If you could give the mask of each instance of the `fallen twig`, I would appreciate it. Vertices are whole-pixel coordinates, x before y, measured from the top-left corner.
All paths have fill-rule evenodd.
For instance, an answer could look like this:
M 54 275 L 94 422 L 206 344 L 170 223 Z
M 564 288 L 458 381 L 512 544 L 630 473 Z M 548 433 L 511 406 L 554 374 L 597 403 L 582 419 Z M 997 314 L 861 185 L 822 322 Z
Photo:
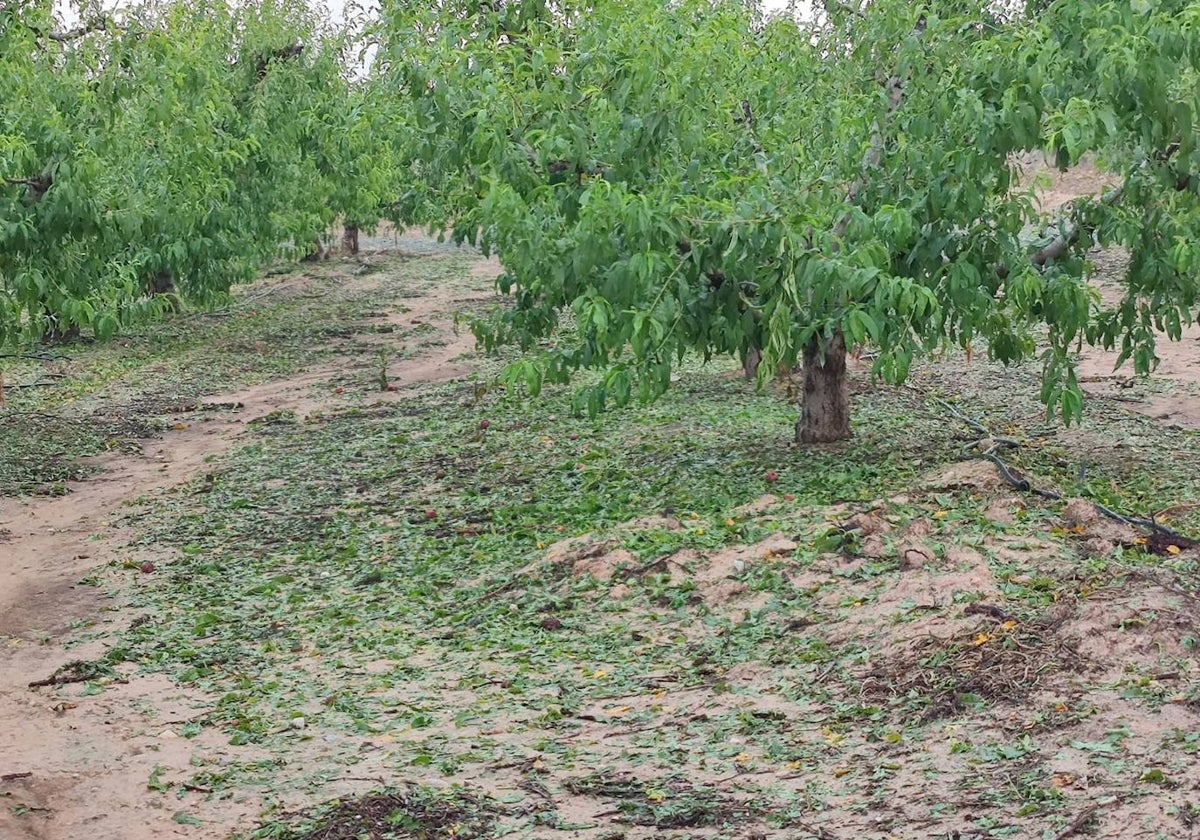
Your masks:
M 82 422 L 77 419 L 65 417 L 60 415 L 37 411 L 23 411 L 10 411 L 5 413 L 4 418 L 10 420 L 20 418 L 38 418 L 63 423 L 73 423 L 80 426 Z
M 1124 515 L 1094 500 L 1088 500 L 1100 513 L 1111 519 L 1127 525 L 1142 527 L 1189 545 L 1195 542 L 1189 538 L 1151 518 Z M 997 466 L 1003 478 L 1015 488 L 1050 500 L 1059 501 L 1064 499 L 1063 495 L 1054 491 L 1035 488 L 1027 479 L 1014 473 L 994 452 L 989 450 L 980 454 L 980 457 L 990 461 Z
M 822 827 L 798 820 L 789 820 L 789 825 L 796 827 L 808 833 L 819 840 L 838 840 L 838 837 Z
M 1053 840 L 1064 840 L 1078 833 L 1096 814 L 1101 808 L 1102 804 L 1093 804 L 1084 810 L 1078 815 L 1065 827 L 1058 833 L 1054 836 Z
M 2 386 L 4 390 L 11 391 L 33 388 L 48 387 L 55 387 L 60 384 L 56 382 L 47 382 L 39 381 L 37 382 L 7 385 Z
M 0 782 L 6 782 L 29 778 L 30 778 L 34 775 L 31 771 L 24 771 L 18 772 L 0 774 Z
M 110 668 L 102 663 L 82 661 L 72 661 L 55 670 L 50 677 L 39 680 L 32 681 L 27 684 L 29 688 L 66 685 L 66 684 L 86 682 L 99 678 L 107 677 L 111 678 L 115 677 Z
M 1200 502 L 1189 502 L 1172 505 L 1157 511 L 1152 514 L 1152 518 L 1156 520 L 1169 515 L 1195 509 L 1200 508 Z
M 986 603 L 978 602 L 973 602 L 964 609 L 963 616 L 969 616 L 978 615 L 992 618 L 998 622 L 1005 622 L 1013 619 L 1010 615 L 998 606 Z
M 292 284 L 286 283 L 270 287 L 262 291 L 231 302 L 225 306 L 210 310 L 196 312 L 183 316 L 183 320 L 188 320 L 206 317 L 226 317 L 254 302 L 278 293 L 286 289 L 291 288 Z

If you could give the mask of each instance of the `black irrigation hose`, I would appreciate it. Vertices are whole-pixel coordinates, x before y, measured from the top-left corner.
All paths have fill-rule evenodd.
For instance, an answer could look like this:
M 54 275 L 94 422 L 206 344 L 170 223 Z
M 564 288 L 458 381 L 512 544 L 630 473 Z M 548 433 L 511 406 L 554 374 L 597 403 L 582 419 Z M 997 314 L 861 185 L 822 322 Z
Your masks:
M 1191 542 L 1189 538 L 1170 528 L 1149 518 L 1124 515 L 1094 500 L 1088 500 L 1096 509 L 1109 518 L 1127 525 L 1144 527 L 1170 538 Z M 1064 499 L 1063 494 L 1033 487 L 1027 479 L 1016 476 L 1008 466 L 991 450 L 979 455 L 997 466 L 1004 480 L 1015 488 L 1050 500 L 1059 501 Z
M 47 352 L 19 353 L 0 353 L 0 359 L 14 359 L 31 360 L 54 361 L 70 361 L 72 357 L 59 354 L 54 354 Z
M 1017 490 L 1055 501 L 1062 501 L 1065 497 L 1057 492 L 1034 487 L 1029 480 L 1016 474 L 995 452 L 997 447 L 1019 448 L 1019 442 L 1008 438 L 993 437 L 987 427 L 969 417 L 944 400 L 932 396 L 932 399 L 960 421 L 992 443 L 990 447 L 975 456 L 987 460 L 995 465 L 1005 481 Z M 1190 545 L 1195 543 L 1190 538 L 1150 518 L 1124 515 L 1094 500 L 1088 500 L 1104 516 L 1129 526 L 1146 528 L 1163 536 Z

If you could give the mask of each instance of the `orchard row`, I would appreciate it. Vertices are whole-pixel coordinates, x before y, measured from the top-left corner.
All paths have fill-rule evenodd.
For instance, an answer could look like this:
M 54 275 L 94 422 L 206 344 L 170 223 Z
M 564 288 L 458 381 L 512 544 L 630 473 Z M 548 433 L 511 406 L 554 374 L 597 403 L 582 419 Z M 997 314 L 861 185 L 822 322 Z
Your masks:
M 806 406 L 796 432 L 805 441 L 829 441 L 849 434 L 844 355 L 856 346 L 873 346 L 877 376 L 902 381 L 917 354 L 942 346 L 983 347 L 1005 363 L 1043 356 L 1046 404 L 1071 420 L 1082 406 L 1071 354 L 1081 341 L 1120 347 L 1142 372 L 1153 366 L 1156 335 L 1175 337 L 1198 312 L 1200 203 L 1200 3 L 1178 0 L 1007 3 L 960 0 L 830 0 L 808 15 L 769 15 L 742 0 L 522 0 L 417 2 L 387 0 L 376 19 L 329 31 L 301 4 L 280 2 L 195 11 L 175 2 L 63 33 L 38 1 L 0 12 L 0 85 L 23 93 L 0 110 L 0 271 L 4 285 L 0 344 L 83 328 L 103 335 L 162 309 L 175 293 L 204 303 L 289 246 L 304 251 L 337 220 L 368 227 L 382 218 L 436 226 L 499 255 L 514 305 L 475 325 L 484 347 L 515 342 L 530 352 L 503 377 L 532 391 L 589 366 L 604 373 L 578 395 L 578 407 L 590 411 L 663 392 L 683 354 L 734 355 L 765 371 L 804 362 Z M 1040 149 L 1064 170 L 1088 156 L 1112 173 L 1117 187 L 1044 216 L 1013 172 L 1013 156 Z M 1088 280 L 1087 253 L 1118 245 L 1130 253 L 1125 297 L 1106 307 Z M 367 46 L 374 58 L 368 72 L 356 72 Z

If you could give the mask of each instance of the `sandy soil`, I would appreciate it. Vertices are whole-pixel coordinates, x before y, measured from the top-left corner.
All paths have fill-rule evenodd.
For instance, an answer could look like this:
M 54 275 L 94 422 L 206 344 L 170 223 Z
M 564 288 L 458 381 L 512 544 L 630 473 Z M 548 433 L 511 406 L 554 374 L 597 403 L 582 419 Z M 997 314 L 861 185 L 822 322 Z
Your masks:
M 981 541 L 958 540 L 935 520 L 920 516 L 902 523 L 897 508 L 951 486 L 968 491 L 1002 524 L 1019 503 L 990 464 L 974 460 L 933 474 L 902 497 L 878 501 L 865 510 L 826 508 L 829 521 L 863 536 L 854 554 L 825 554 L 813 565 L 792 565 L 796 539 L 777 532 L 756 544 L 700 553 L 685 549 L 661 560 L 674 580 L 688 580 L 710 611 L 744 621 L 763 604 L 737 579 L 754 566 L 773 566 L 797 589 L 826 592 L 819 610 L 796 627 L 798 636 L 815 635 L 830 645 L 861 644 L 870 652 L 853 675 L 866 704 L 909 692 L 927 693 L 940 682 L 953 682 L 999 701 L 984 711 L 931 707 L 934 718 L 920 737 L 887 747 L 815 725 L 806 740 L 827 740 L 830 748 L 822 759 L 809 759 L 802 773 L 774 764 L 747 745 L 746 773 L 735 784 L 690 769 L 689 779 L 741 794 L 794 779 L 817 779 L 846 795 L 812 816 L 807 831 L 750 833 L 746 837 L 986 838 L 968 825 L 974 819 L 962 804 L 978 797 L 979 814 L 996 814 L 986 797 L 1012 784 L 1021 773 L 1056 789 L 1091 837 L 1195 837 L 1176 820 L 1200 779 L 1200 768 L 1173 746 L 1179 732 L 1194 732 L 1200 717 L 1181 693 L 1157 709 L 1130 701 L 1117 688 L 1137 672 L 1182 688 L 1200 666 L 1200 657 L 1180 641 L 1200 630 L 1200 605 L 1166 573 L 1066 597 L 1030 622 L 1002 621 L 992 605 L 1006 603 L 1002 589 L 1024 580 L 1021 575 L 997 576 L 998 564 L 1065 580 L 1078 573 L 1077 560 L 1063 557 L 1053 544 L 999 534 Z M 657 726 L 685 730 L 688 717 L 738 709 L 747 714 L 778 717 L 780 730 L 798 738 L 794 724 L 814 717 L 806 700 L 787 700 L 787 686 L 803 679 L 804 665 L 747 661 L 721 674 L 732 690 L 726 693 L 653 684 L 643 694 L 620 697 L 622 715 L 660 715 Z M 542 563 L 526 570 L 532 576 L 593 577 L 608 584 L 607 598 L 624 601 L 631 593 L 614 572 L 631 567 L 629 554 L 587 535 L 548 547 Z M 1120 769 L 1102 773 L 1090 751 L 1114 731 L 1123 731 L 1125 754 L 1136 758 L 1138 773 L 1160 768 L 1172 781 L 1155 795 L 1132 797 Z M 576 735 L 614 766 L 637 752 L 637 734 L 647 726 L 622 727 L 605 718 L 612 710 L 599 703 L 587 719 L 597 722 Z M 1061 518 L 1083 553 L 1093 540 L 1134 539 L 1081 499 L 1066 505 Z M 952 747 L 957 744 L 1005 743 L 1023 735 L 1031 753 L 1006 767 L 983 765 Z M 1002 807 L 1012 837 L 1068 837 L 1076 832 L 1044 831 L 1043 817 L 1025 822 Z M 743 510 L 747 520 L 768 523 L 790 506 L 782 499 L 766 496 Z M 855 567 L 898 554 L 900 571 L 876 580 L 852 578 Z M 604 802 L 555 797 L 573 818 L 600 823 Z M 929 819 L 942 803 L 958 802 L 963 830 L 943 833 L 955 818 Z M 831 688 L 840 682 L 833 667 L 807 679 Z M 870 771 L 885 759 L 895 772 L 876 778 Z M 630 607 L 626 621 L 639 627 L 640 610 Z M 1087 711 L 1078 717 L 1064 714 L 1078 703 Z M 1047 719 L 1045 709 L 1059 710 L 1064 719 Z M 712 630 L 698 624 L 693 637 L 700 638 Z M 628 838 L 656 836 L 634 830 Z M 1179 833 L 1155 834 L 1165 825 Z
M 254 748 L 230 746 L 220 734 L 206 731 L 194 739 L 181 738 L 178 727 L 212 704 L 214 699 L 183 690 L 161 677 L 137 677 L 90 697 L 81 685 L 31 688 L 28 683 L 47 678 L 64 663 L 103 655 L 103 642 L 78 643 L 81 628 L 105 622 L 122 597 L 80 582 L 98 568 L 154 562 L 154 552 L 132 553 L 126 546 L 128 534 L 110 521 L 123 505 L 197 478 L 210 460 L 236 445 L 248 423 L 271 412 L 292 410 L 300 417 L 329 406 L 329 383 L 358 360 L 336 359 L 291 378 L 214 396 L 204 403 L 241 408 L 180 414 L 162 438 L 146 442 L 142 453 L 116 453 L 96 460 L 96 476 L 70 485 L 68 496 L 5 501 L 0 512 L 0 837 L 4 840 L 137 840 L 184 834 L 192 838 L 224 838 L 234 829 L 250 827 L 259 805 L 253 793 L 209 802 L 203 790 L 182 792 L 179 807 L 201 817 L 202 825 L 178 823 L 146 785 L 157 767 L 163 776 L 178 776 L 195 767 L 257 760 Z M 458 359 L 474 347 L 471 335 L 454 331 L 451 316 L 464 302 L 488 297 L 481 292 L 464 300 L 461 289 L 432 288 L 424 297 L 405 298 L 405 311 L 387 314 L 379 321 L 405 325 L 427 324 L 430 349 L 392 363 L 387 374 L 400 390 L 373 395 L 375 401 L 403 399 L 408 385 L 448 380 L 470 373 L 470 365 Z M 377 273 L 352 280 L 363 294 L 394 276 Z M 495 276 L 499 266 L 481 259 L 475 271 Z M 139 572 L 131 569 L 131 585 L 137 586 Z

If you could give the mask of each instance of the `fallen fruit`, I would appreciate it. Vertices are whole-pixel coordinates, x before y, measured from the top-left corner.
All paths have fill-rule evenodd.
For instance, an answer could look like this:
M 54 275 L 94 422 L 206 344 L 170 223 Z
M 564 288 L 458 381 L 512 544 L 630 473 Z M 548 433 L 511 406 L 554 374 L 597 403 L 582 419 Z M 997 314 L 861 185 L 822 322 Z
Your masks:
M 779 477 L 777 472 L 774 470 L 768 470 L 765 475 L 765 479 L 767 483 L 773 483 L 777 481 Z
M 343 393 L 345 391 L 344 390 L 341 386 L 335 388 L 333 392 L 335 395 L 339 395 Z
M 796 500 L 794 494 L 785 494 L 784 499 L 787 501 L 792 501 Z
M 479 422 L 479 427 L 482 431 L 488 429 L 490 425 L 490 420 L 484 419 Z
M 427 509 L 425 512 L 425 518 L 428 520 L 435 520 L 437 517 L 437 512 L 433 509 Z
M 546 630 L 553 630 L 562 629 L 564 626 L 563 622 L 559 619 L 553 616 L 544 618 L 541 622 L 541 627 Z
M 389 392 L 395 392 L 397 389 L 395 385 L 388 385 L 385 390 Z
M 154 572 L 156 568 L 153 562 L 147 561 L 142 563 L 139 567 L 140 571 L 144 573 L 150 573 Z

